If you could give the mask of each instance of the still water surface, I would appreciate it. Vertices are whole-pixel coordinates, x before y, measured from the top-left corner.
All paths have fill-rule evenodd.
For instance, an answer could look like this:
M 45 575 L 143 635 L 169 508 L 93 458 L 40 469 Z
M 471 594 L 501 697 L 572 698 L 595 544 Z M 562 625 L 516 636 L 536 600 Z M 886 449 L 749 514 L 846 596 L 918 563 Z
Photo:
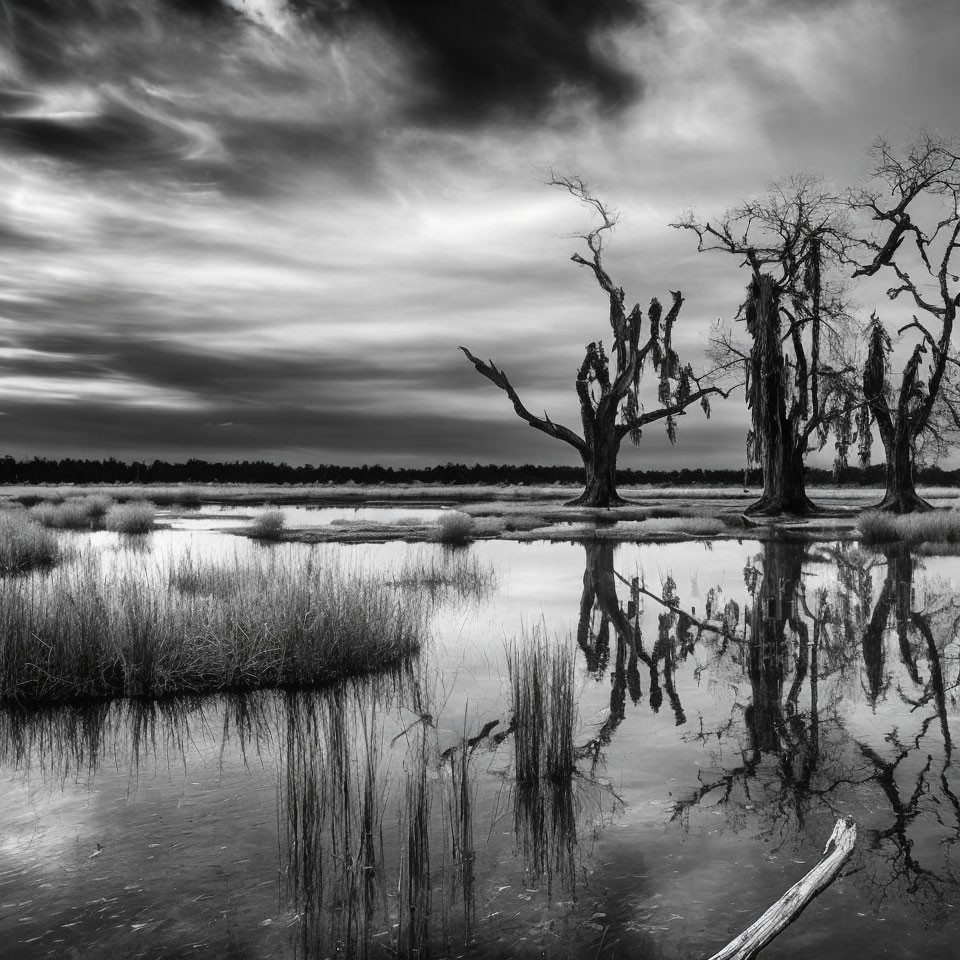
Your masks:
M 724 945 L 814 864 L 837 816 L 850 814 L 861 829 L 858 849 L 844 874 L 769 951 L 778 957 L 957 957 L 960 782 L 953 760 L 957 707 L 960 558 L 913 556 L 904 547 L 866 552 L 851 544 L 726 542 L 656 545 L 476 543 L 467 554 L 496 575 L 489 590 L 441 591 L 433 598 L 431 643 L 407 669 L 315 693 L 271 692 L 150 704 L 125 702 L 0 717 L 0 957 L 320 957 L 340 955 L 703 957 Z M 559 782 L 525 776 L 531 733 L 512 724 L 517 703 L 507 670 L 539 648 L 573 655 L 577 774 Z M 114 562 L 171 563 L 182 551 L 254 554 L 266 548 L 217 533 L 180 530 L 155 533 L 133 553 L 111 533 L 77 539 Z M 349 562 L 390 571 L 411 555 L 451 559 L 438 545 L 391 544 L 337 547 Z M 277 545 L 294 559 L 317 547 Z

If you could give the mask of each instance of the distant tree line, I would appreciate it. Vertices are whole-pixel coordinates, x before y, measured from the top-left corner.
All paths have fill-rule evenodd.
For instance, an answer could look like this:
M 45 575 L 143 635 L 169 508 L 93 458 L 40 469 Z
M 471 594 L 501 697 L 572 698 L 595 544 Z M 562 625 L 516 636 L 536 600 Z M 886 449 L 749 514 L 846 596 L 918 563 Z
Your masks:
M 585 483 L 586 475 L 584 467 L 561 466 L 447 463 L 428 467 L 394 467 L 377 464 L 352 466 L 273 463 L 265 461 L 242 461 L 212 462 L 196 459 L 173 463 L 161 460 L 124 462 L 113 458 L 100 460 L 36 458 L 20 460 L 8 456 L 0 458 L 0 484 L 82 484 L 105 483 L 157 484 L 172 483 L 307 484 L 377 484 L 432 483 L 462 485 Z M 745 480 L 743 469 L 719 468 L 714 469 L 642 470 L 621 468 L 617 470 L 617 483 L 625 486 L 643 484 L 670 486 L 739 485 Z M 884 463 L 865 467 L 845 466 L 837 478 L 831 469 L 807 467 L 807 478 L 815 485 L 835 484 L 881 486 L 884 482 Z M 934 465 L 918 469 L 918 478 L 922 483 L 949 486 L 960 485 L 960 469 L 946 470 Z M 747 478 L 751 486 L 762 482 L 760 469 L 751 469 Z

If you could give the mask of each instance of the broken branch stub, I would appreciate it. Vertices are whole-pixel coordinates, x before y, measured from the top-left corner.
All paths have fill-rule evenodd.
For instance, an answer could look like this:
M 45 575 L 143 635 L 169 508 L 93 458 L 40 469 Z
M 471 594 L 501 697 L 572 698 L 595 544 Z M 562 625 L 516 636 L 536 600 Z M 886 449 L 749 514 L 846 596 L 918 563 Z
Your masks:
M 818 863 L 800 880 L 796 883 L 753 924 L 708 960 L 751 960 L 796 919 L 809 903 L 833 882 L 852 853 L 856 843 L 857 831 L 854 821 L 849 818 L 841 818 L 837 822 Z

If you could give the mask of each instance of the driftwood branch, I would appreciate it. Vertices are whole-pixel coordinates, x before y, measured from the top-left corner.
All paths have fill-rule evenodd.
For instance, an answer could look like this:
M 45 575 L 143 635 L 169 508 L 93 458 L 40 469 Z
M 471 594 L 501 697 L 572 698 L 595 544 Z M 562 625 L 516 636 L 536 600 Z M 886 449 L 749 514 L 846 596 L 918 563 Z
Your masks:
M 836 824 L 820 860 L 802 879 L 795 884 L 751 926 L 713 956 L 709 960 L 751 960 L 796 919 L 809 903 L 827 887 L 831 884 L 853 852 L 857 835 L 856 825 L 851 818 L 841 818 Z

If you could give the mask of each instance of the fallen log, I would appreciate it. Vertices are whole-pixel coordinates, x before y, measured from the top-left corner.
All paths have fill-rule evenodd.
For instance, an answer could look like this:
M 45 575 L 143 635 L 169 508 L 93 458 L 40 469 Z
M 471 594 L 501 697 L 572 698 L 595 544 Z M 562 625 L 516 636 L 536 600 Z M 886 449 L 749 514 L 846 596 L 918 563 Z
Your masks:
M 809 903 L 831 884 L 853 852 L 857 836 L 856 824 L 849 818 L 841 818 L 836 824 L 819 861 L 803 878 L 796 883 L 753 924 L 713 956 L 709 960 L 751 960 L 796 919 Z

